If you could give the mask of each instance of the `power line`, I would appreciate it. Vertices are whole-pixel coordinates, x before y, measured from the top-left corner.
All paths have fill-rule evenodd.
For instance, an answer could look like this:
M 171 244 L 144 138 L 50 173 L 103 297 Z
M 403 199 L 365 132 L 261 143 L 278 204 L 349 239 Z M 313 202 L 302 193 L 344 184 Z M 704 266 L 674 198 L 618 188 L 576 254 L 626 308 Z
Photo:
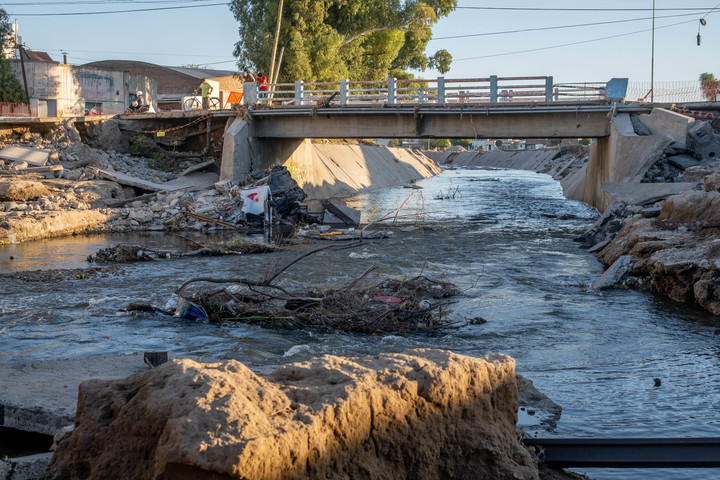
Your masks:
M 108 11 L 98 12 L 78 12 L 56 13 L 12 13 L 11 16 L 75 16 L 98 15 L 122 13 L 133 13 L 153 11 L 160 11 L 195 8 L 200 8 L 224 5 L 229 7 L 229 3 L 212 3 L 214 4 L 191 5 L 185 6 L 163 7 L 127 10 Z
M 584 12 L 615 12 L 652 11 L 652 8 L 561 8 L 539 7 L 494 7 L 472 6 L 457 6 L 456 9 L 487 10 L 514 11 L 548 11 L 571 12 L 577 11 Z M 679 7 L 677 8 L 656 8 L 655 11 L 706 11 L 708 7 Z
M 152 55 L 175 56 L 188 56 L 220 58 L 227 58 L 227 55 L 210 55 L 202 53 L 194 54 L 196 53 L 174 53 L 152 52 L 130 52 L 108 51 L 79 50 L 75 49 L 48 49 L 38 48 L 38 50 L 49 52 L 69 52 L 92 53 L 112 54 L 129 55 Z
M 63 0 L 61 1 L 48 1 L 26 2 L 4 2 L 2 6 L 51 6 L 74 5 L 98 5 L 121 4 L 127 5 L 146 4 L 188 3 L 194 3 L 212 1 L 210 0 L 83 0 L 71 1 Z
M 518 33 L 523 33 L 537 31 L 542 31 L 580 27 L 604 25 L 648 20 L 653 17 L 644 17 L 642 18 L 638 18 L 630 19 L 588 23 L 567 25 L 563 25 L 547 27 L 542 27 L 503 31 L 458 35 L 432 38 L 431 41 L 435 40 L 439 40 L 463 38 L 483 36 L 487 36 Z M 669 16 L 655 17 L 658 19 L 674 18 L 692 16 L 696 16 L 696 13 L 687 13 L 689 14 L 667 15 Z
M 547 50 L 595 42 L 615 38 L 648 32 L 653 29 L 645 29 L 637 31 L 608 36 L 582 41 L 560 44 L 546 47 L 542 47 L 531 49 L 487 55 L 457 59 L 453 59 L 453 62 L 460 61 L 473 60 L 519 54 Z M 680 22 L 660 27 L 656 27 L 655 30 L 666 28 L 689 23 L 693 23 L 697 20 L 690 20 L 688 21 Z

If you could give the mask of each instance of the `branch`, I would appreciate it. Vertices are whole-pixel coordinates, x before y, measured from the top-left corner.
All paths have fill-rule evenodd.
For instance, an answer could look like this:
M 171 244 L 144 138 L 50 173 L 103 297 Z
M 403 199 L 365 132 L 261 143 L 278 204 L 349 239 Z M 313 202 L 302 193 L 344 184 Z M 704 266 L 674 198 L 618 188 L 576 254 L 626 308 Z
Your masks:
M 405 30 L 409 25 L 410 23 L 399 26 L 395 26 L 375 27 L 358 33 L 348 38 L 343 41 L 339 48 L 343 48 L 343 47 L 357 39 L 378 31 L 389 30 Z

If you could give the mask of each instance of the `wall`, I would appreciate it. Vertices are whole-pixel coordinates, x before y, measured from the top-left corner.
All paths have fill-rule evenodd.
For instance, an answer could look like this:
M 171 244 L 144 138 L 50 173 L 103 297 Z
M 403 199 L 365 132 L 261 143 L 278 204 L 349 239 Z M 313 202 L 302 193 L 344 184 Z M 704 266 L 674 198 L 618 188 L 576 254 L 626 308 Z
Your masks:
M 83 115 L 87 104 L 102 104 L 103 113 L 122 113 L 129 103 L 129 94 L 140 90 L 144 92 L 147 101 L 154 100 L 157 89 L 155 80 L 144 76 L 122 72 L 112 72 L 83 68 L 51 62 L 25 62 L 25 69 L 29 94 L 32 106 L 40 111 L 47 111 L 47 100 L 56 101 L 56 112 L 58 117 Z M 23 81 L 21 64 L 17 60 L 13 66 L 14 73 L 21 83 Z

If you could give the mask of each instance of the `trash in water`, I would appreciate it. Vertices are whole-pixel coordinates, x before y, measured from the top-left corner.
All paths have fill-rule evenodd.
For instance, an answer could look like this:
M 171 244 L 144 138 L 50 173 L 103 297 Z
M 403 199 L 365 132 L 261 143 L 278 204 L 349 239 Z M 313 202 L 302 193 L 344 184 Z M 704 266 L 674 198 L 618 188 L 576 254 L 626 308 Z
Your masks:
M 177 317 L 188 320 L 192 320 L 205 323 L 208 322 L 208 315 L 203 307 L 191 302 L 183 297 L 178 297 L 177 307 L 174 316 Z
M 397 297 L 381 295 L 378 292 L 373 299 L 375 301 L 379 301 L 388 304 L 397 304 L 402 303 L 402 299 Z

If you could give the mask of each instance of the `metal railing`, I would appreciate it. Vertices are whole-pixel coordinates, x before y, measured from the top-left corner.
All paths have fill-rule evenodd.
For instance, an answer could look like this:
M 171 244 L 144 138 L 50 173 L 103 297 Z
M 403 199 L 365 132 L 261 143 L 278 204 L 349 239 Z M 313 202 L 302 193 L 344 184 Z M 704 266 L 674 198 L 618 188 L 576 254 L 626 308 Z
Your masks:
M 340 106 L 359 104 L 437 104 L 441 105 L 516 102 L 520 103 L 553 102 L 601 102 L 606 100 L 606 82 L 597 82 L 553 84 L 553 76 L 500 77 L 494 75 L 484 78 L 471 78 L 451 79 L 440 77 L 433 79 L 403 79 L 389 78 L 381 80 L 362 81 L 342 80 L 335 82 L 302 82 L 269 84 L 268 90 L 260 91 L 255 83 L 246 84 L 245 97 L 248 103 L 267 103 L 283 105 L 313 105 L 331 101 Z

